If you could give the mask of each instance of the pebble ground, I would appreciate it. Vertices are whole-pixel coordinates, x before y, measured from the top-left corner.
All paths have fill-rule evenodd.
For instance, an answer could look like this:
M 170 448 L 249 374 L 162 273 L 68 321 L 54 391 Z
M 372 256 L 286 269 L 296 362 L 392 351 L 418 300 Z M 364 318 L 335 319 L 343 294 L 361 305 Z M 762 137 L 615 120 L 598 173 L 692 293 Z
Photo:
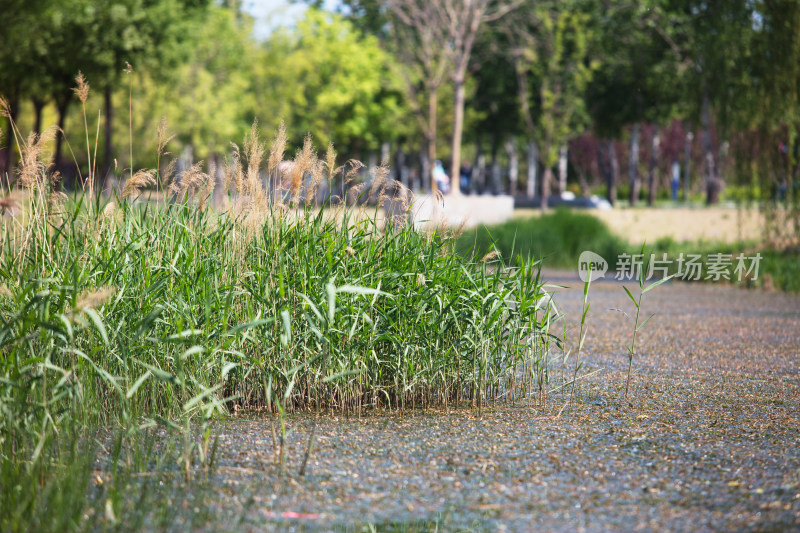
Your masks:
M 478 416 L 472 409 L 376 414 L 360 418 L 296 416 L 290 419 L 286 471 L 282 478 L 274 465 L 270 423 L 259 415 L 218 423 L 220 465 L 212 479 L 215 522 L 210 529 L 328 531 L 800 531 L 800 296 L 705 284 L 665 284 L 644 296 L 643 316 L 657 315 L 640 331 L 629 400 L 623 399 L 627 360 L 624 345 L 630 341 L 632 305 L 619 282 L 599 280 L 590 289 L 589 329 L 581 374 L 596 372 L 579 381 L 574 402 L 566 407 L 567 392 L 552 392 L 545 406 L 495 404 Z M 568 337 L 575 341 L 582 296 L 579 280 L 556 279 L 574 288 L 556 290 L 555 300 L 571 318 Z M 297 475 L 311 427 L 316 426 L 316 439 L 305 477 Z

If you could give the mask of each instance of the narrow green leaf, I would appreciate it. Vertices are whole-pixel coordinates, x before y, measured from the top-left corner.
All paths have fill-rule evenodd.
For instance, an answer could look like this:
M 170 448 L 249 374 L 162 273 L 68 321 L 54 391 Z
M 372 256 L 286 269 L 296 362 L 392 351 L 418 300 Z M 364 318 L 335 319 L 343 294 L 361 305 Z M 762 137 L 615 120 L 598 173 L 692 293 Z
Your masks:
M 646 324 L 655 314 L 651 314 L 648 318 L 641 323 L 636 329 L 636 331 L 638 331 L 642 329 Z
M 639 308 L 639 304 L 628 289 L 628 288 L 623 285 L 623 288 L 629 297 L 636 307 L 637 309 Z
M 668 276 L 661 279 L 651 284 L 643 289 L 643 293 L 646 293 L 651 290 L 675 277 L 676 273 L 672 275 Z
M 131 387 L 126 394 L 126 398 L 129 399 L 133 396 L 141 385 L 145 383 L 145 381 L 153 374 L 148 370 L 141 375 Z

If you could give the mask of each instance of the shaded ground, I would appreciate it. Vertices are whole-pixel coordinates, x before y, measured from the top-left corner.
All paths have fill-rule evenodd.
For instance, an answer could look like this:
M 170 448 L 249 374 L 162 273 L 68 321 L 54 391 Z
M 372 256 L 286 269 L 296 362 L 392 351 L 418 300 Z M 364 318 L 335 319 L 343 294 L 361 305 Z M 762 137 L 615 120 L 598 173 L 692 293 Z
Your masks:
M 243 530 L 371 530 L 413 530 L 604 531 L 611 530 L 788 531 L 800 528 L 800 297 L 710 285 L 668 284 L 645 296 L 645 311 L 658 313 L 643 331 L 630 403 L 622 401 L 626 363 L 623 344 L 629 340 L 630 324 L 623 314 L 608 308 L 630 310 L 631 305 L 618 282 L 597 282 L 591 289 L 590 329 L 583 372 L 604 369 L 580 382 L 576 403 L 557 416 L 569 395 L 552 393 L 546 407 L 496 405 L 479 418 L 473 411 L 386 413 L 359 419 L 295 417 L 290 422 L 287 475 L 281 481 L 273 464 L 271 426 L 261 418 L 218 423 L 221 456 L 213 484 L 218 487 L 212 528 Z M 312 423 L 316 425 L 316 442 L 305 478 L 296 476 Z M 555 296 L 572 318 L 579 316 L 581 294 L 573 289 Z

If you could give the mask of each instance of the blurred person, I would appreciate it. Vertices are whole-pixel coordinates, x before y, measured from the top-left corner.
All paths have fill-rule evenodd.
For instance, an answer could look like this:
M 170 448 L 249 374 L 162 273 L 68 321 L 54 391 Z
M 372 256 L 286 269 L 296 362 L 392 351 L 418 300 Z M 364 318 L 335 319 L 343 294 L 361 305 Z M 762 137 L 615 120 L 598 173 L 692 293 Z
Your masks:
M 439 190 L 443 194 L 448 194 L 450 191 L 450 179 L 446 173 L 443 167 L 441 160 L 436 160 L 435 165 L 433 171 L 433 177 Z
M 680 163 L 675 159 L 672 166 L 672 179 L 671 183 L 672 187 L 672 200 L 677 202 L 678 198 L 678 194 L 680 186 Z
M 470 189 L 470 180 L 472 172 L 471 166 L 467 163 L 462 165 L 460 169 L 460 185 L 461 191 L 465 193 L 469 193 Z

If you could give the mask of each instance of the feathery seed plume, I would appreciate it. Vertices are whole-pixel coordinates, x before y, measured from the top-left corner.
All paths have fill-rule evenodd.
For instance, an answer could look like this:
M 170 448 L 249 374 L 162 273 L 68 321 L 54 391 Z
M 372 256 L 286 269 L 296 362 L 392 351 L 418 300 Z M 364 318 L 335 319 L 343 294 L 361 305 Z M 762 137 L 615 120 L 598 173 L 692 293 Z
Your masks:
M 249 195 L 256 199 L 259 195 L 261 189 L 259 175 L 259 168 L 264 156 L 264 146 L 260 143 L 259 138 L 258 124 L 255 120 L 249 133 L 245 138 L 245 155 L 247 162 L 247 170 L 246 185 Z
M 313 150 L 311 135 L 309 133 L 304 140 L 303 148 L 297 152 L 290 173 L 290 197 L 297 203 L 299 190 L 300 190 L 305 172 L 311 169 L 316 159 Z
M 165 151 L 166 147 L 171 140 L 175 138 L 174 134 L 170 135 L 168 134 L 167 125 L 167 121 L 166 116 L 162 116 L 158 127 L 157 134 L 158 143 L 157 147 L 157 151 L 160 156 L 169 153 Z
M 501 255 L 500 254 L 498 250 L 493 250 L 492 251 L 486 254 L 480 261 L 481 262 L 486 262 L 490 261 Z
M 271 176 L 283 159 L 287 140 L 285 123 L 281 121 L 275 137 L 272 142 L 268 162 L 268 171 Z
M 138 170 L 133 176 L 127 180 L 123 189 L 122 196 L 124 198 L 128 198 L 132 196 L 138 196 L 143 188 L 150 186 L 154 186 L 156 183 L 156 175 L 157 171 L 154 169 L 149 169 L 147 170 Z
M 75 310 L 83 310 L 89 308 L 95 309 L 105 304 L 116 292 L 116 288 L 108 286 L 89 291 L 85 291 L 79 296 L 75 305 Z
M 7 118 L 11 118 L 12 114 L 11 111 L 10 106 L 7 100 L 0 96 L 0 115 Z
M 75 79 L 77 86 L 72 89 L 77 96 L 81 103 L 85 103 L 89 97 L 90 87 L 84 75 L 80 71 Z
M 365 166 L 361 161 L 354 159 L 349 159 L 346 164 L 350 165 L 350 170 L 346 173 L 344 181 L 346 185 L 353 181 L 358 174 L 361 168 Z

